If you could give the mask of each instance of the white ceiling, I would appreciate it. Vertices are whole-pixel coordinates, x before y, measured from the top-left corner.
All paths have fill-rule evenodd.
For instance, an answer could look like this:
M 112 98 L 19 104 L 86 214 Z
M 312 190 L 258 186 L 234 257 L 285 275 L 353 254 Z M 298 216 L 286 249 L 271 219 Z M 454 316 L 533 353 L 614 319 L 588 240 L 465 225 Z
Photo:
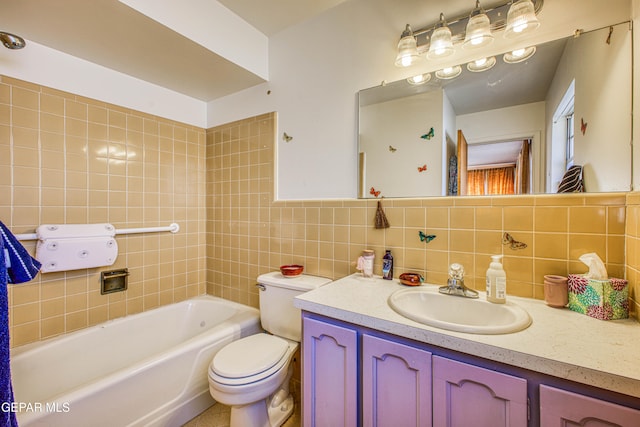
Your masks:
M 327 10 L 345 1 L 346 0 L 217 0 L 222 4 L 267 36 L 271 36 L 288 27 L 304 21 Z
M 17 34 L 27 40 L 27 45 L 31 41 L 91 62 L 204 101 L 215 99 L 264 82 L 265 80 L 117 0 L 21 0 L 3 3 L 0 18 L 0 30 Z M 221 0 L 222 4 L 267 36 L 274 34 L 289 26 L 305 20 L 346 0 Z

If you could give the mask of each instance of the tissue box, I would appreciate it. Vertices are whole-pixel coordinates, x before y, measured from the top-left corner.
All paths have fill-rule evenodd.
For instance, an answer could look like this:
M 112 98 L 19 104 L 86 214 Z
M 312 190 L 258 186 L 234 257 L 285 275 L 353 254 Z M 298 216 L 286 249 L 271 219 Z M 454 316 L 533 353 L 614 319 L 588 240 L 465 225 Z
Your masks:
M 584 277 L 584 275 L 570 274 L 568 278 L 568 307 L 572 310 L 598 319 L 605 320 L 623 319 L 629 317 L 628 284 L 626 280 L 614 278 L 607 280 L 597 280 Z

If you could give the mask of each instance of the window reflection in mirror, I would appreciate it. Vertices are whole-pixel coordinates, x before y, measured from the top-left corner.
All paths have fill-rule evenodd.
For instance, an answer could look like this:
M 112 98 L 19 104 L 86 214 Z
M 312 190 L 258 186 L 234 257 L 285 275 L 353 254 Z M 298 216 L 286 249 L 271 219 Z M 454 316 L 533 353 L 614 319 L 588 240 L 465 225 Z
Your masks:
M 386 197 L 416 197 L 475 194 L 494 194 L 499 191 L 509 194 L 554 193 L 571 165 L 581 166 L 584 190 L 590 192 L 629 191 L 631 180 L 631 31 L 628 22 L 584 34 L 539 45 L 532 57 L 520 63 L 505 63 L 503 56 L 496 56 L 496 66 L 484 72 L 471 72 L 464 65 L 461 76 L 451 80 L 440 80 L 432 73 L 430 81 L 422 85 L 410 84 L 405 80 L 359 91 L 359 151 L 360 197 L 374 197 L 369 189 L 374 188 Z M 502 176 L 508 176 L 507 185 L 495 186 L 490 179 L 500 168 L 507 168 Z M 468 145 L 467 158 L 461 157 L 459 135 L 463 135 Z

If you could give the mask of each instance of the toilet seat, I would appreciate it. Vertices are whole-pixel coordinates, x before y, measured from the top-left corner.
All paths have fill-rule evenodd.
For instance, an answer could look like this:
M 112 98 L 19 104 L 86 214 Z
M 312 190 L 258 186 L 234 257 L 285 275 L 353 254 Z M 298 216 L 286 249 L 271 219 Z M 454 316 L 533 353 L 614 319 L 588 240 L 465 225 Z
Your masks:
M 231 385 L 244 385 L 259 381 L 272 375 L 288 363 L 291 351 L 288 341 L 276 336 L 262 333 L 246 337 L 228 344 L 215 355 L 209 369 L 209 375 L 211 379 L 220 384 Z

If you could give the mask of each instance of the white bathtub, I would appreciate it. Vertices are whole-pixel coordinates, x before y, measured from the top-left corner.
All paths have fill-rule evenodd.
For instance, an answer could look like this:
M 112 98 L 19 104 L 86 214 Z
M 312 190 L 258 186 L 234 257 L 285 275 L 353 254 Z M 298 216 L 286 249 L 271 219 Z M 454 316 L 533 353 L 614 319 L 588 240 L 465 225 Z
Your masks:
M 12 351 L 11 366 L 17 415 L 20 426 L 109 427 L 138 426 L 180 426 L 213 404 L 208 389 L 208 365 L 217 351 L 229 342 L 261 331 L 258 310 L 253 308 L 210 296 L 202 296 L 193 299 L 118 319 L 49 340 L 17 348 Z

